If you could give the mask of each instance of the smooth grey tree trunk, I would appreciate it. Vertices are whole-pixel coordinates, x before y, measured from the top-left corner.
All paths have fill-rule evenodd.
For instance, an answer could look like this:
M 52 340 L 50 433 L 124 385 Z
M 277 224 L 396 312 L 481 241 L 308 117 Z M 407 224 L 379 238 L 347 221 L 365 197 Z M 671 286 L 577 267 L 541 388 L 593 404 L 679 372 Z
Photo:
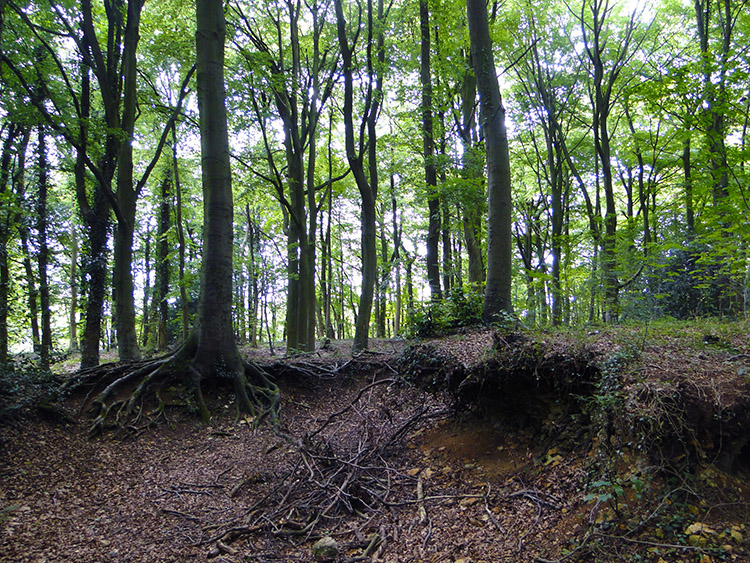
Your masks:
M 204 237 L 200 295 L 198 309 L 197 347 L 193 365 L 203 378 L 217 377 L 232 380 L 234 388 L 238 411 L 251 412 L 252 408 L 247 393 L 243 363 L 234 338 L 232 321 L 233 239 L 233 201 L 227 119 L 225 100 L 224 61 L 225 24 L 222 0 L 196 0 L 197 94 L 200 119 L 202 179 L 204 206 Z
M 483 317 L 486 322 L 496 320 L 503 311 L 512 315 L 511 284 L 512 280 L 511 201 L 511 181 L 509 151 L 505 120 L 505 112 L 500 94 L 492 49 L 486 6 L 483 0 L 467 0 L 467 12 L 473 65 L 480 99 L 480 121 L 485 140 L 488 176 L 488 245 L 487 276 Z
M 429 6 L 427 0 L 419 0 L 420 18 L 421 49 L 420 62 L 420 78 L 422 89 L 422 122 L 424 168 L 427 191 L 428 213 L 428 228 L 426 261 L 427 279 L 429 286 L 432 300 L 438 300 L 442 299 L 440 280 L 439 255 L 439 246 L 441 225 L 440 200 L 437 191 L 437 173 L 435 159 L 432 101 L 431 64 L 430 50 L 431 51 L 429 12 Z

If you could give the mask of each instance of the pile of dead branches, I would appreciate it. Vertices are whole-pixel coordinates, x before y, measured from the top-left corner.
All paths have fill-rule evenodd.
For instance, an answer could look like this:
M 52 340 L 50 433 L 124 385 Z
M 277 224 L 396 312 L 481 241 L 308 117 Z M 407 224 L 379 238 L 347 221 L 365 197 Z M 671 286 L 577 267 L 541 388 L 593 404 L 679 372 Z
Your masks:
M 386 523 L 391 509 L 406 502 L 418 502 L 414 497 L 418 478 L 402 472 L 405 438 L 421 421 L 447 416 L 451 413 L 438 402 L 423 393 L 414 394 L 420 398 L 410 405 L 399 404 L 390 389 L 404 383 L 397 379 L 383 378 L 366 385 L 348 406 L 333 413 L 313 431 L 300 434 L 279 430 L 278 434 L 295 450 L 294 461 L 289 470 L 265 496 L 257 500 L 246 512 L 242 520 L 204 529 L 205 536 L 199 543 L 213 546 L 210 554 L 217 555 L 232 549 L 230 544 L 243 536 L 270 535 L 292 541 L 304 541 L 332 534 L 352 536 L 348 548 L 356 547 L 361 550 L 357 558 L 375 556 L 384 549 L 389 534 Z M 355 529 L 350 524 L 352 518 L 366 522 Z

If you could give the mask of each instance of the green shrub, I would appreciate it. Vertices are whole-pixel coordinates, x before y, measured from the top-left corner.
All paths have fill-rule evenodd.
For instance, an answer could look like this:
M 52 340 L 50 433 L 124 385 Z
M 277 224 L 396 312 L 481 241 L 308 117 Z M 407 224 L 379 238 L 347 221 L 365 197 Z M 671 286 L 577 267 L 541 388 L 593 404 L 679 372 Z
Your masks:
M 59 398 L 59 385 L 50 371 L 41 369 L 30 357 L 22 357 L 4 366 L 0 366 L 0 424 L 11 423 L 17 421 L 25 411 L 38 406 L 43 402 L 53 402 Z
M 461 286 L 451 291 L 446 299 L 436 301 L 432 301 L 422 305 L 410 313 L 408 336 L 425 338 L 440 335 L 455 329 L 481 324 L 482 322 L 483 294 L 476 287 L 466 290 Z

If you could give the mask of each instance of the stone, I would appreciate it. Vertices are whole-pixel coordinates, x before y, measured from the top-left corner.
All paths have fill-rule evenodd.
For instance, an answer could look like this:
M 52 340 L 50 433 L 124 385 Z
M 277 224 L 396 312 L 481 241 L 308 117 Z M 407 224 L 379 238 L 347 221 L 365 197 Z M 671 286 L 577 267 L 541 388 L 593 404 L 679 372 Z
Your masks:
M 339 554 L 339 547 L 337 542 L 331 536 L 325 536 L 313 544 L 312 551 L 313 555 L 316 561 L 323 562 L 327 562 L 335 560 Z

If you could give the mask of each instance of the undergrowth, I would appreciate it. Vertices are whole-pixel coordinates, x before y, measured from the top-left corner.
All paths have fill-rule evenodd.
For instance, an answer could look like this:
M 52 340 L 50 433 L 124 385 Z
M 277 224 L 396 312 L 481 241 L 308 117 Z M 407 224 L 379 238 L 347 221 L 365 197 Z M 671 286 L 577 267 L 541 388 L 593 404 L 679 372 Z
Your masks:
M 476 288 L 469 288 L 457 287 L 451 291 L 445 299 L 433 301 L 423 304 L 410 312 L 408 321 L 407 336 L 423 338 L 439 336 L 449 331 L 482 323 L 482 312 L 484 297 L 480 290 Z
M 56 402 L 60 398 L 59 383 L 50 371 L 42 368 L 33 360 L 22 358 L 21 359 L 0 367 L 0 424 L 12 424 L 18 422 L 24 413 L 34 408 Z

